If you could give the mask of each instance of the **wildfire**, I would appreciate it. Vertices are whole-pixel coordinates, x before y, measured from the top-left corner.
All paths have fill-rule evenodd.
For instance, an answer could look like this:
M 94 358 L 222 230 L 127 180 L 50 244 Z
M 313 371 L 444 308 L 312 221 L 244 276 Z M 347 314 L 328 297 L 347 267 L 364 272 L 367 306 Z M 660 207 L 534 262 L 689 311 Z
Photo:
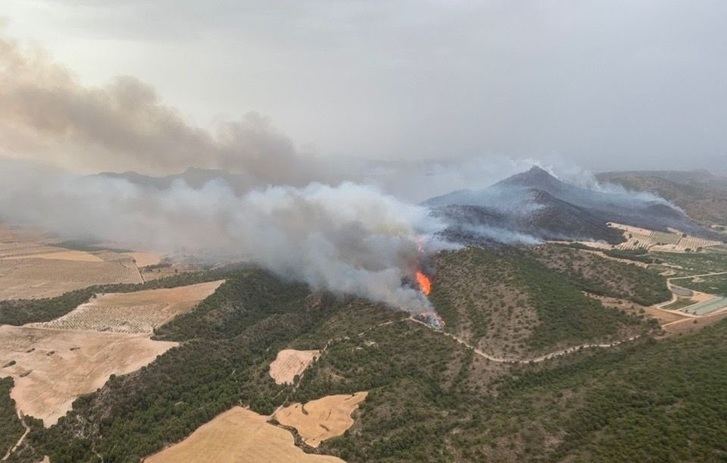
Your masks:
M 431 291 L 431 282 L 429 278 L 421 271 L 416 271 L 416 279 L 419 286 L 421 290 L 425 295 L 429 295 Z

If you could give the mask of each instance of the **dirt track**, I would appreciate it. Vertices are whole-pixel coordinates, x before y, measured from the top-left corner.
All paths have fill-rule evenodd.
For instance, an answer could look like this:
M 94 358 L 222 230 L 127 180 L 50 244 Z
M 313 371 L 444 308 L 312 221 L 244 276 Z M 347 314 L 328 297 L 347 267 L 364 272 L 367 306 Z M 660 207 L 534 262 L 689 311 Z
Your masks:
M 634 336 L 610 343 L 592 344 L 583 344 L 545 354 L 540 356 L 523 359 L 507 358 L 497 357 L 484 352 L 473 346 L 461 338 L 447 332 L 439 331 L 444 335 L 453 339 L 472 350 L 475 354 L 486 359 L 497 363 L 518 364 L 539 363 L 544 361 L 573 353 L 584 349 L 597 348 L 608 348 L 617 346 L 624 343 L 632 341 L 639 338 L 641 336 Z M 414 318 L 407 319 L 430 328 L 427 324 Z
M 17 415 L 21 423 L 25 430 L 19 439 L 6 453 L 2 459 L 2 461 L 6 461 L 16 450 L 23 442 L 31 430 L 25 422 L 23 415 L 18 409 L 17 411 Z

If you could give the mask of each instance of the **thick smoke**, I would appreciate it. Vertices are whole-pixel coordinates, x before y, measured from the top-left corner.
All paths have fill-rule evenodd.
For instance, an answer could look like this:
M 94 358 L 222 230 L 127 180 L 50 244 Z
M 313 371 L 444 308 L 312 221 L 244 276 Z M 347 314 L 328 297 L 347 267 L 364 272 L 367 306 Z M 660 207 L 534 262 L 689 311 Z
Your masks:
M 418 262 L 421 245 L 437 246 L 430 238 L 443 227 L 422 207 L 402 202 L 366 186 L 344 183 L 334 187 L 315 183 L 302 188 L 286 186 L 271 186 L 238 195 L 223 181 L 213 181 L 198 189 L 192 189 L 182 181 L 175 182 L 170 188 L 162 190 L 135 185 L 123 179 L 111 179 L 99 176 L 81 176 L 31 167 L 24 163 L 4 161 L 0 165 L 0 181 L 4 185 L 0 197 L 0 220 L 33 225 L 69 238 L 85 237 L 111 241 L 122 244 L 219 259 L 240 259 L 256 263 L 284 277 L 306 282 L 313 287 L 362 296 L 412 311 L 429 309 L 430 305 L 420 292 L 402 285 L 402 280 L 413 273 Z
M 309 157 L 304 160 L 287 137 L 273 129 L 265 118 L 252 112 L 239 121 L 221 122 L 211 131 L 190 125 L 173 107 L 161 103 L 153 88 L 132 77 L 119 77 L 108 86 L 97 88 L 83 86 L 66 68 L 52 62 L 44 53 L 23 51 L 13 42 L 0 38 L 0 155 L 37 160 L 72 169 L 93 172 L 105 170 L 123 171 L 132 170 L 148 173 L 169 173 L 181 171 L 191 166 L 224 169 L 248 175 L 251 186 L 271 184 L 305 185 L 312 180 L 329 181 L 332 169 Z
M 17 161 L 0 161 L 0 220 L 36 226 L 66 238 L 99 240 L 219 261 L 243 260 L 254 262 L 284 277 L 309 283 L 312 287 L 361 296 L 413 311 L 430 308 L 425 296 L 401 283 L 413 274 L 420 258 L 419 246 L 443 227 L 425 208 L 404 202 L 370 187 L 340 181 L 344 177 L 336 168 L 308 156 L 302 156 L 288 138 L 272 129 L 266 119 L 252 113 L 238 122 L 222 122 L 212 131 L 190 125 L 173 107 L 161 103 L 154 89 L 131 77 L 121 77 L 102 89 L 84 86 L 66 69 L 39 52 L 22 51 L 15 43 L 0 38 L 0 155 Z M 166 188 L 155 188 L 108 176 L 80 176 L 57 168 L 93 173 L 104 170 L 170 174 L 194 167 L 222 169 L 237 174 L 235 186 L 216 179 L 193 188 L 179 179 Z

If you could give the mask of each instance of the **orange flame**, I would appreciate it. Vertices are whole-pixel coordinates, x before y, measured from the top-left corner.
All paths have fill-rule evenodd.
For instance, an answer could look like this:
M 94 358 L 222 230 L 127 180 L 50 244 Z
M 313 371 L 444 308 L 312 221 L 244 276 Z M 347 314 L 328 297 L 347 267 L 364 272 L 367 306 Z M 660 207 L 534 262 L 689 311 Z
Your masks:
M 429 295 L 431 291 L 431 282 L 429 278 L 425 274 L 420 271 L 416 271 L 416 279 L 419 286 L 421 290 L 425 295 Z

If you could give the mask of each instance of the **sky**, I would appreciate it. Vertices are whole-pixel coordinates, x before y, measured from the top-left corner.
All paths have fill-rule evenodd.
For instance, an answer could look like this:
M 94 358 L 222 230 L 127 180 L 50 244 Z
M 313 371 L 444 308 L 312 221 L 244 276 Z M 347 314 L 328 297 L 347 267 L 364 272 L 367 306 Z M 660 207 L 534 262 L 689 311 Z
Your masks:
M 235 168 L 227 152 L 237 145 L 228 139 L 262 133 L 261 140 L 243 143 L 263 153 L 272 148 L 284 159 L 302 156 L 333 158 L 344 164 L 355 158 L 417 164 L 427 162 L 500 163 L 507 160 L 548 159 L 590 170 L 674 168 L 678 169 L 713 168 L 727 161 L 727 58 L 727 2 L 716 0 L 576 0 L 544 1 L 406 0 L 397 1 L 345 0 L 283 1 L 111 0 L 2 0 L 0 34 L 23 54 L 44 54 L 35 70 L 58 66 L 51 74 L 62 74 L 68 94 L 96 105 L 140 98 L 151 106 L 151 119 L 165 123 L 165 135 L 140 143 L 139 156 L 124 156 L 118 163 L 98 164 L 98 168 L 129 170 L 151 151 L 177 149 L 167 141 L 170 132 L 204 155 L 216 156 L 212 167 Z M 132 150 L 122 134 L 110 137 L 104 125 L 104 148 Z M 26 142 L 35 136 L 31 131 L 12 149 L 48 152 Z M 74 127 L 73 147 L 97 140 Z M 148 166 L 150 171 L 179 168 L 160 162 Z M 48 121 L 35 121 L 32 129 L 48 131 Z M 285 180 L 295 184 L 296 166 Z M 68 127 L 52 136 L 68 138 Z M 116 111 L 112 119 L 132 120 Z M 191 148 L 185 164 L 195 163 Z

